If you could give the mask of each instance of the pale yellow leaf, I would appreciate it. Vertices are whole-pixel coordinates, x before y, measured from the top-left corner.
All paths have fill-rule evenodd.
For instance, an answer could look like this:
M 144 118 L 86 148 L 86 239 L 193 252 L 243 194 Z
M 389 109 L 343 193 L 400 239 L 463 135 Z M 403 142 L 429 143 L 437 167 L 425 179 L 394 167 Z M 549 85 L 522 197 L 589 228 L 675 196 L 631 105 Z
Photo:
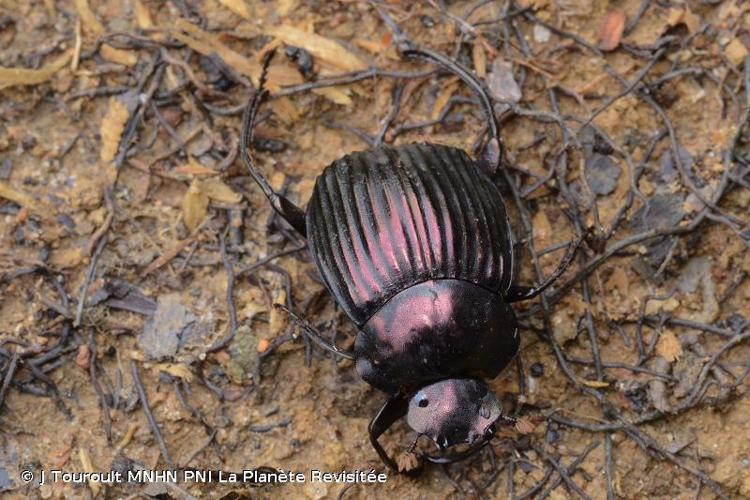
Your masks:
M 183 200 L 182 213 L 183 211 L 183 220 L 186 227 L 191 232 L 197 228 L 206 217 L 209 203 L 209 197 L 202 191 L 198 180 L 193 180 Z
M 200 176 L 201 175 L 213 175 L 217 174 L 217 171 L 204 166 L 197 162 L 194 158 L 190 158 L 188 163 L 175 168 L 173 172 L 186 175 Z
M 178 29 L 187 32 L 172 31 L 172 36 L 203 55 L 208 56 L 217 55 L 228 65 L 237 72 L 250 78 L 254 85 L 258 84 L 262 66 L 258 60 L 245 57 L 224 44 L 214 35 L 203 31 L 195 25 L 184 20 L 178 20 L 176 24 Z M 271 92 L 279 90 L 281 86 L 298 84 L 303 81 L 298 71 L 287 65 L 273 65 L 268 69 L 267 87 Z
M 105 32 L 103 25 L 98 20 L 89 5 L 88 0 L 74 0 L 75 6 L 82 21 L 85 28 L 95 35 L 99 35 Z
M 117 153 L 120 139 L 125 127 L 129 114 L 127 107 L 124 103 L 115 97 L 110 97 L 108 110 L 101 124 L 100 129 L 101 142 L 100 159 L 106 163 L 111 162 L 115 157 Z
M 585 380 L 580 380 L 580 383 L 588 387 L 595 388 L 602 388 L 610 386 L 609 382 L 599 381 L 586 380 L 584 379 Z
M 235 192 L 220 179 L 216 177 L 205 179 L 200 181 L 200 190 L 212 200 L 224 203 L 238 203 L 242 200 L 241 195 Z
M 99 52 L 103 58 L 114 63 L 130 67 L 135 66 L 138 60 L 136 54 L 131 51 L 117 49 L 107 44 L 102 44 L 100 48 Z
M 181 378 L 187 382 L 192 382 L 193 378 L 193 374 L 186 365 L 173 363 L 154 363 L 146 366 L 149 368 L 156 370 L 160 372 L 164 372 L 175 377 Z
M 443 110 L 448 103 L 450 99 L 455 92 L 459 85 L 457 79 L 452 82 L 444 86 L 440 93 L 438 95 L 433 106 L 431 116 L 432 119 L 435 120 L 440 116 Z
M 48 64 L 43 66 L 39 69 L 7 68 L 0 66 L 0 89 L 16 85 L 34 85 L 42 83 L 50 79 L 61 69 L 68 65 L 73 55 L 73 49 L 70 49 Z
M 137 24 L 140 29 L 146 29 L 153 28 L 154 24 L 150 13 L 147 7 L 143 4 L 141 0 L 134 0 L 133 9 Z
M 659 337 L 656 347 L 656 353 L 670 363 L 678 359 L 682 353 L 682 347 L 674 332 L 671 330 L 664 330 Z
M 244 0 L 219 0 L 219 2 L 230 10 L 234 13 L 248 20 L 252 20 L 252 17 Z
M 0 197 L 11 201 L 23 207 L 33 211 L 36 205 L 36 201 L 29 195 L 13 188 L 4 182 L 0 181 Z
M 346 71 L 354 71 L 366 69 L 368 65 L 366 62 L 334 41 L 311 32 L 306 32 L 288 25 L 284 25 L 269 29 L 267 34 L 279 38 L 287 44 L 303 48 L 312 54 L 314 57 L 326 62 L 331 65 Z
M 486 62 L 486 54 L 484 48 L 478 40 L 473 44 L 472 51 L 472 56 L 473 60 L 474 68 L 478 76 L 483 79 L 485 78 L 487 73 Z
M 352 101 L 347 92 L 345 88 L 337 87 L 325 87 L 325 88 L 312 89 L 313 93 L 323 96 L 331 101 L 336 104 L 345 105 L 350 105 Z

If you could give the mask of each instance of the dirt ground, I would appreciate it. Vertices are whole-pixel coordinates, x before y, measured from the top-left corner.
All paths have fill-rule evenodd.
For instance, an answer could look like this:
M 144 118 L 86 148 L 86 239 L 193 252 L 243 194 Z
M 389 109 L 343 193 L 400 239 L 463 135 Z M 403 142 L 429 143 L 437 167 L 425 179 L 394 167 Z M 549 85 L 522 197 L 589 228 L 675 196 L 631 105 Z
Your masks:
M 550 0 L 418 2 L 202 0 L 0 0 L 0 490 L 13 498 L 160 497 L 434 498 L 439 497 L 576 498 L 750 498 L 750 341 L 750 155 L 747 124 L 750 101 L 750 5 L 744 1 Z M 418 477 L 388 473 L 370 445 L 366 426 L 386 397 L 360 380 L 350 361 L 338 361 L 309 343 L 279 304 L 286 304 L 344 347 L 351 347 L 356 330 L 328 296 L 299 236 L 277 218 L 238 158 L 241 112 L 258 85 L 264 54 L 277 48 L 269 69 L 269 97 L 258 112 L 253 157 L 274 186 L 304 207 L 317 175 L 332 160 L 380 141 L 397 144 L 424 141 L 458 146 L 476 155 L 486 122 L 477 95 L 452 73 L 400 55 L 386 17 L 412 42 L 448 54 L 484 81 L 494 104 L 505 149 L 503 165 L 495 176 L 513 219 L 517 250 L 516 282 L 530 284 L 554 270 L 568 241 L 589 232 L 575 261 L 544 298 L 516 306 L 523 340 L 518 359 L 490 384 L 507 410 L 525 425 L 501 429 L 489 447 L 466 461 L 446 466 L 427 465 Z M 100 472 L 174 469 L 214 471 L 211 482 L 53 481 L 51 471 Z M 304 484 L 219 483 L 217 474 L 257 469 L 304 472 Z M 314 482 L 310 470 L 387 472 L 386 483 Z M 401 422 L 382 439 L 394 454 L 404 453 L 414 437 Z

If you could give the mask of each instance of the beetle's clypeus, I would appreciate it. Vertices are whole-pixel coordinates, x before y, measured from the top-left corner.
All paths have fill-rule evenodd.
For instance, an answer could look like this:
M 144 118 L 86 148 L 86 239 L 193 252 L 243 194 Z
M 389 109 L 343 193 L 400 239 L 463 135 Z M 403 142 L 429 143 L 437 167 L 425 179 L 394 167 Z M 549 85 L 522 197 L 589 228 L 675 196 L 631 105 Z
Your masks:
M 386 465 L 397 471 L 397 465 L 377 440 L 397 419 L 406 415 L 408 424 L 419 434 L 431 437 L 441 451 L 455 444 L 470 443 L 468 450 L 450 455 L 420 457 L 435 462 L 451 462 L 469 455 L 489 442 L 497 423 L 512 423 L 513 419 L 502 414 L 499 403 L 483 381 L 496 377 L 518 352 L 519 339 L 515 315 L 509 303 L 536 297 L 560 275 L 570 262 L 578 245 L 573 243 L 556 271 L 537 287 L 520 287 L 513 284 L 513 244 L 509 221 L 501 195 L 488 175 L 499 160 L 499 140 L 490 102 L 481 83 L 472 74 L 436 52 L 409 46 L 401 52 L 433 60 L 455 73 L 478 93 L 489 119 L 490 140 L 480 163 L 471 159 L 463 150 L 435 144 L 382 145 L 344 156 L 323 169 L 305 211 L 274 191 L 255 167 L 246 146 L 252 142 L 252 123 L 264 95 L 261 88 L 247 107 L 243 120 L 241 154 L 245 165 L 274 208 L 298 233 L 307 238 L 309 251 L 329 292 L 359 330 L 353 352 L 345 351 L 322 338 L 302 319 L 303 331 L 322 348 L 355 361 L 357 371 L 366 382 L 391 395 L 369 425 L 371 442 Z

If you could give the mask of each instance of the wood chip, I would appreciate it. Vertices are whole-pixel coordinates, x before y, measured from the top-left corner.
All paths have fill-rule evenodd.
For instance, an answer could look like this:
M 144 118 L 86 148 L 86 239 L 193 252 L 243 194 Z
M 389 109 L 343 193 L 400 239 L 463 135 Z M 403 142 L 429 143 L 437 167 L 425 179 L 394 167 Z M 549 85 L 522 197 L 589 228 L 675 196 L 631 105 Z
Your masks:
M 81 447 L 79 449 L 79 457 L 84 471 L 91 473 L 95 472 L 95 470 L 92 461 L 88 452 L 85 448 Z M 93 496 L 96 497 L 100 490 L 100 486 L 97 482 L 92 480 L 88 480 L 88 485 L 91 490 Z
M 27 194 L 13 188 L 5 182 L 0 181 L 0 197 L 11 201 L 23 207 L 33 211 L 36 207 L 37 204 L 33 197 Z
M 12 68 L 8 68 L 0 66 L 0 90 L 9 87 L 17 85 L 36 85 L 48 81 L 60 70 L 69 64 L 73 55 L 73 49 L 70 49 L 51 62 L 38 69 Z
M 297 47 L 303 48 L 312 54 L 316 58 L 344 71 L 356 71 L 365 69 L 369 66 L 366 62 L 334 41 L 311 32 L 306 32 L 288 25 L 283 25 L 268 30 L 267 34 L 281 39 L 285 43 Z
M 202 165 L 193 158 L 190 158 L 188 163 L 175 168 L 173 170 L 174 173 L 182 174 L 192 176 L 201 176 L 216 175 L 218 172 L 210 168 L 206 167 Z
M 456 77 L 452 81 L 444 86 L 438 95 L 433 106 L 431 114 L 431 119 L 435 120 L 439 118 L 444 109 L 447 105 L 451 98 L 458 88 L 459 82 Z
M 609 382 L 588 380 L 582 379 L 584 380 L 580 380 L 580 383 L 585 386 L 593 388 L 602 388 L 609 387 L 610 383 Z
M 611 10 L 606 13 L 603 19 L 597 34 L 597 39 L 599 43 L 599 48 L 604 51 L 611 51 L 616 49 L 620 45 L 626 22 L 626 16 L 623 11 L 615 10 Z

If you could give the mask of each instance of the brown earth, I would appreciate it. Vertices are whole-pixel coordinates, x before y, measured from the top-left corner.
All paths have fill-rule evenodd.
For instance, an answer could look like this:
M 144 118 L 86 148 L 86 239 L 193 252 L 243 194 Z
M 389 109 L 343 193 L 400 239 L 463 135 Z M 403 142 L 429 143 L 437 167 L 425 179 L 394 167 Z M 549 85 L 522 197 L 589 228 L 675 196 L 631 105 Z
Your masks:
M 386 484 L 307 483 L 278 486 L 184 482 L 169 484 L 38 482 L 40 469 L 70 472 L 176 468 L 234 472 L 266 466 L 295 472 L 384 469 L 367 438 L 367 424 L 386 397 L 360 380 L 350 361 L 338 362 L 307 342 L 277 303 L 285 303 L 349 348 L 357 332 L 329 298 L 298 238 L 276 218 L 237 157 L 240 114 L 258 82 L 263 54 L 277 47 L 269 75 L 270 98 L 259 111 L 254 156 L 275 187 L 303 206 L 322 167 L 347 152 L 365 149 L 386 123 L 385 142 L 432 141 L 473 150 L 485 123 L 475 95 L 454 76 L 419 61 L 403 60 L 373 3 L 353 1 L 155 0 L 0 0 L 0 477 L 0 489 L 13 497 L 277 497 L 506 497 L 675 498 L 750 498 L 750 405 L 748 401 L 750 290 L 750 156 L 745 128 L 750 100 L 750 5 L 739 0 L 659 3 L 647 1 L 383 2 L 382 8 L 413 41 L 454 56 L 486 82 L 497 106 L 507 170 L 496 176 L 512 215 L 519 252 L 518 282 L 531 283 L 555 269 L 563 246 L 584 228 L 590 232 L 576 261 L 545 298 L 518 306 L 524 342 L 518 360 L 490 385 L 524 425 L 502 430 L 489 447 L 469 460 L 449 466 L 427 466 L 417 479 L 390 473 Z M 413 438 L 404 423 L 384 439 L 389 450 L 405 450 Z M 304 83 L 355 72 L 354 82 L 305 90 Z M 296 62 L 284 54 L 288 46 L 306 49 Z M 370 78 L 369 67 L 402 74 Z M 27 485 L 19 478 L 23 469 L 37 474 Z

